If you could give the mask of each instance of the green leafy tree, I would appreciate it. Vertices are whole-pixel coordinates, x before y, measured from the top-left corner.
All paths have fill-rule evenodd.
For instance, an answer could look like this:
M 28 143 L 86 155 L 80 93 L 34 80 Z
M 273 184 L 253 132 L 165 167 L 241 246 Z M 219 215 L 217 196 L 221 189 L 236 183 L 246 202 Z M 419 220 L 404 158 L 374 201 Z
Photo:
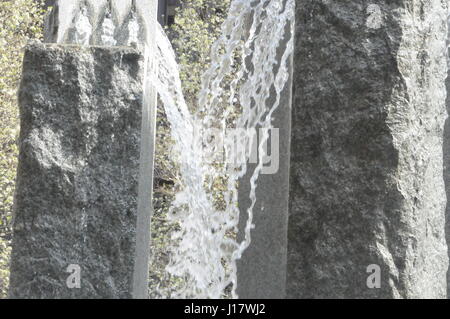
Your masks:
M 24 44 L 31 38 L 40 38 L 42 34 L 43 11 L 41 2 L 34 0 L 0 0 L 0 127 L 0 298 L 5 298 L 7 289 L 9 273 L 8 269 L 10 249 L 12 209 L 18 151 L 17 140 L 19 132 L 19 123 L 17 101 L 17 90 L 20 80 Z

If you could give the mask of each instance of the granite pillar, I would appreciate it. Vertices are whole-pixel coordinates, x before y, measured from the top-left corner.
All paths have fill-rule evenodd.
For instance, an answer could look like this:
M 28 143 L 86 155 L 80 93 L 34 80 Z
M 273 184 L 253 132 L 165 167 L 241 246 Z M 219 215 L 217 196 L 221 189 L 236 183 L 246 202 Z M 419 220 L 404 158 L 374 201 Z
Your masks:
M 291 156 L 287 291 L 288 298 L 445 298 L 447 294 L 446 273 L 449 266 L 444 230 L 446 197 L 443 174 L 443 130 L 446 117 L 445 96 L 447 19 L 447 3 L 436 0 L 364 1 L 345 1 L 304 0 L 297 8 L 296 43 L 294 58 L 294 91 Z
M 244 252 L 242 258 L 237 261 L 237 292 L 240 299 L 281 299 L 286 297 L 287 232 L 288 224 L 289 178 L 290 151 L 292 88 L 292 79 L 290 78 L 281 94 L 281 98 L 279 106 L 272 116 L 272 122 L 273 128 L 270 132 L 270 136 L 266 144 L 268 157 L 263 169 L 257 181 L 256 195 L 257 201 L 253 209 L 253 223 L 255 227 L 251 232 L 251 244 Z M 253 156 L 250 156 L 246 175 L 239 180 L 238 197 L 241 218 L 239 227 L 241 240 L 243 237 L 246 219 L 248 215 L 247 211 L 251 204 L 250 195 L 251 188 L 250 181 L 257 164 L 249 162 Z M 278 59 L 281 60 L 283 51 L 293 34 L 289 23 L 286 28 L 284 40 L 280 44 Z M 268 106 L 273 104 L 277 98 L 275 93 L 267 101 Z M 260 143 L 263 134 L 259 129 L 256 140 Z M 289 61 L 289 71 L 292 76 L 292 61 Z
M 139 225 L 142 215 L 151 215 L 151 199 L 152 161 L 147 158 L 153 144 L 149 117 L 151 110 L 145 102 L 143 56 L 133 48 L 119 47 L 86 47 L 33 43 L 28 46 L 25 53 L 22 81 L 19 95 L 21 119 L 20 152 L 15 203 L 14 231 L 9 294 L 11 298 L 120 298 L 143 297 L 146 293 L 135 279 L 139 272 L 140 280 L 146 283 L 147 274 L 141 272 L 149 260 L 139 260 Z

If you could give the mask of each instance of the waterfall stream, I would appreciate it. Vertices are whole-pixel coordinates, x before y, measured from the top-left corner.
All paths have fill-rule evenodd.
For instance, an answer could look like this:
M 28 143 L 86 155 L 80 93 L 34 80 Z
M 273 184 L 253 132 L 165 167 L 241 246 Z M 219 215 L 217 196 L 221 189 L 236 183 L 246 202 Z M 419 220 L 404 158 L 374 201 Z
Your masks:
M 257 181 L 262 169 L 266 143 L 272 126 L 272 114 L 280 105 L 280 95 L 289 80 L 288 62 L 293 53 L 293 37 L 285 38 L 294 31 L 295 0 L 232 0 L 228 16 L 223 25 L 221 35 L 212 48 L 210 66 L 204 76 L 197 106 L 199 111 L 195 114 L 190 113 L 183 96 L 178 67 L 173 49 L 161 26 L 158 25 L 156 32 L 147 32 L 147 37 L 144 41 L 147 62 L 148 66 L 147 79 L 155 84 L 171 126 L 172 137 L 175 142 L 173 153 L 179 160 L 182 186 L 172 205 L 170 219 L 178 223 L 181 229 L 173 235 L 178 245 L 172 249 L 172 255 L 167 270 L 170 274 L 184 278 L 184 287 L 176 292 L 175 298 L 223 298 L 228 288 L 230 296 L 236 299 L 237 275 L 236 262 L 251 243 L 251 231 L 253 227 L 253 208 L 257 200 L 256 195 Z M 215 165 L 206 159 L 206 150 L 216 149 L 215 140 L 209 142 L 203 137 L 210 128 L 224 133 L 229 128 L 241 129 L 246 133 L 261 127 L 265 129 L 258 146 L 258 164 L 252 173 L 250 197 L 251 205 L 247 212 L 244 240 L 240 243 L 236 238 L 240 216 L 238 204 L 238 182 L 247 172 L 246 162 L 237 165 L 233 159 L 236 155 L 227 145 L 234 144 L 224 136 L 223 151 L 225 156 L 222 165 Z M 92 32 L 84 10 L 75 24 L 77 44 L 87 44 Z M 216 177 L 225 178 L 227 189 L 223 195 L 225 206 L 220 209 L 216 207 L 211 190 Z M 127 44 L 138 41 L 139 26 L 134 15 L 129 22 Z M 102 39 L 104 43 L 115 43 L 113 27 L 107 18 L 104 23 Z M 239 109 L 239 117 L 230 122 L 231 110 Z M 156 40 L 157 52 L 149 52 L 151 40 Z M 155 39 L 148 38 L 150 34 L 155 34 Z
M 156 40 L 158 49 L 156 60 L 159 74 L 156 86 L 163 102 L 171 126 L 173 139 L 176 143 L 174 151 L 179 154 L 182 180 L 182 191 L 177 194 L 172 210 L 171 219 L 179 223 L 181 230 L 174 235 L 179 242 L 166 271 L 186 279 L 185 286 L 173 297 L 184 298 L 222 298 L 226 287 L 232 287 L 231 296 L 236 298 L 237 277 L 236 262 L 251 242 L 251 230 L 253 226 L 253 208 L 256 202 L 257 181 L 263 165 L 264 145 L 268 138 L 267 129 L 259 144 L 259 162 L 251 178 L 251 191 L 249 195 L 252 203 L 249 209 L 245 230 L 245 239 L 240 243 L 229 233 L 236 233 L 240 215 L 237 199 L 237 181 L 247 173 L 247 165 L 233 166 L 228 158 L 234 154 L 225 148 L 225 167 L 218 168 L 208 163 L 202 155 L 207 147 L 200 134 L 210 128 L 226 131 L 228 110 L 240 105 L 241 115 L 235 122 L 234 127 L 249 130 L 259 127 L 272 128 L 272 114 L 279 107 L 280 95 L 289 78 L 288 63 L 293 51 L 293 41 L 292 37 L 286 46 L 282 46 L 287 27 L 293 31 L 295 0 L 264 0 L 258 1 L 234 0 L 222 29 L 222 34 L 212 49 L 212 64 L 203 77 L 202 90 L 198 100 L 199 112 L 191 116 L 184 100 L 174 52 L 162 28 L 158 29 Z M 223 211 L 214 206 L 211 194 L 207 192 L 215 176 L 226 174 L 228 189 L 224 195 L 226 207 Z M 276 95 L 274 104 L 267 103 L 274 90 Z M 223 107 L 225 102 L 229 107 Z M 228 81 L 230 75 L 233 79 Z

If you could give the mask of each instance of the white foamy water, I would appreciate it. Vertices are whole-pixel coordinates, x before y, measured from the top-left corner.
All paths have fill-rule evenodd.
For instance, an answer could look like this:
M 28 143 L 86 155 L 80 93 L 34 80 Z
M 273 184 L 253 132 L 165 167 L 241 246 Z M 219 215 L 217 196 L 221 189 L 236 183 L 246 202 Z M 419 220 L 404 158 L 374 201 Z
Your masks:
M 257 200 L 256 195 L 257 180 L 263 166 L 264 144 L 268 138 L 267 130 L 259 144 L 259 163 L 251 176 L 251 191 L 249 195 L 252 204 L 245 216 L 240 216 L 237 200 L 237 182 L 247 171 L 247 166 L 221 168 L 205 163 L 203 157 L 204 145 L 195 133 L 212 127 L 225 130 L 229 111 L 239 104 L 242 111 L 234 127 L 249 129 L 259 127 L 272 128 L 272 113 L 279 107 L 280 95 L 289 79 L 288 64 L 293 51 L 293 39 L 283 46 L 286 28 L 293 30 L 295 0 L 263 0 L 257 1 L 233 0 L 228 17 L 222 27 L 222 34 L 212 49 L 212 63 L 204 77 L 199 102 L 200 112 L 192 117 L 183 97 L 178 68 L 172 48 L 162 29 L 158 30 L 156 39 L 158 48 L 157 63 L 159 74 L 156 86 L 163 102 L 170 123 L 175 144 L 174 153 L 178 153 L 182 179 L 182 191 L 178 193 L 170 215 L 171 219 L 178 222 L 181 230 L 174 235 L 180 243 L 174 250 L 167 272 L 185 278 L 185 286 L 172 297 L 185 298 L 222 298 L 227 287 L 232 287 L 231 296 L 237 299 L 236 290 L 237 284 L 236 261 L 250 244 L 253 225 L 253 208 Z M 208 191 L 214 178 L 225 174 L 229 189 L 224 193 L 226 208 L 222 211 L 214 207 L 212 196 Z M 239 243 L 231 234 L 236 234 L 239 218 L 246 218 L 245 239 Z M 267 103 L 274 89 L 276 96 L 273 103 Z M 235 61 L 246 61 L 236 66 Z M 233 156 L 226 149 L 226 156 Z M 230 76 L 234 79 L 230 81 L 226 79 Z
M 128 23 L 128 38 L 127 45 L 138 44 L 139 42 L 139 24 L 138 22 L 135 14 L 133 14 L 129 22 Z
M 108 46 L 114 46 L 118 43 L 117 42 L 114 38 L 115 30 L 115 26 L 113 21 L 111 17 L 111 13 L 108 13 L 105 18 L 102 25 L 102 31 L 101 40 L 103 45 Z
M 87 15 L 87 10 L 84 6 L 80 12 L 78 17 L 74 24 L 74 42 L 81 45 L 87 46 L 90 42 L 90 38 L 92 34 L 92 26 Z

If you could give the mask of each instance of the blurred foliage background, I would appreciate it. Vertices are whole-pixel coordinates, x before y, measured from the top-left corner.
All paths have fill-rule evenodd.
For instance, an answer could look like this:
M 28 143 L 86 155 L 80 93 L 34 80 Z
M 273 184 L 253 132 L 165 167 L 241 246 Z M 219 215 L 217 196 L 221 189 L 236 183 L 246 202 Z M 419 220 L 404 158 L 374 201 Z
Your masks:
M 39 1 L 27 0 L 13 0 L 9 1 L 1 0 L 0 5 L 0 298 L 6 297 L 9 273 L 8 268 L 10 251 L 12 211 L 18 151 L 17 140 L 19 132 L 19 123 L 17 101 L 17 90 L 20 80 L 23 49 L 29 38 L 40 39 L 42 35 L 42 28 L 44 11 L 42 5 Z
M 42 39 L 44 14 L 44 1 L 28 0 L 0 0 L 0 168 L 0 299 L 7 297 L 9 257 L 11 248 L 13 199 L 18 152 L 19 121 L 17 101 L 17 90 L 20 80 L 23 49 L 29 39 Z M 220 27 L 228 11 L 230 0 L 181 0 L 181 5 L 177 10 L 175 23 L 165 29 L 174 47 L 178 59 L 185 96 L 190 109 L 194 112 L 197 108 L 196 97 L 201 87 L 201 76 L 210 63 L 210 49 L 220 32 Z M 167 214 L 179 184 L 179 174 L 170 152 L 172 141 L 170 137 L 170 126 L 166 118 L 163 108 L 159 106 L 155 165 L 154 214 L 152 222 L 152 252 L 150 280 L 151 298 L 170 298 L 180 279 L 170 277 L 164 270 L 170 258 L 168 247 L 171 243 L 170 234 L 177 226 L 167 222 Z

